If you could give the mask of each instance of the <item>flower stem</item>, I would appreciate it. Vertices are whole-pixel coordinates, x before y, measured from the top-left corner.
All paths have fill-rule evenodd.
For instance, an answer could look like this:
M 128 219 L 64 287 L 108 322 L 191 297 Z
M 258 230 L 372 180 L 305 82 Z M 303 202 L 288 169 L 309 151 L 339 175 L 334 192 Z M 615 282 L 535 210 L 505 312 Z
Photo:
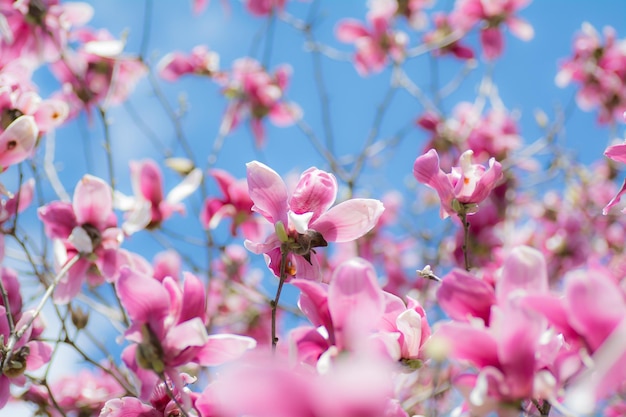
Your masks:
M 283 285 L 286 279 L 286 271 L 287 257 L 288 251 L 284 248 L 281 247 L 281 254 L 280 273 L 279 282 L 275 298 L 271 303 L 271 335 L 272 351 L 275 352 L 278 341 L 278 337 L 276 335 L 276 316 L 279 299 L 281 294 Z
M 458 214 L 463 226 L 463 230 L 464 234 L 462 248 L 464 259 L 464 263 L 466 271 L 470 271 L 469 251 L 468 246 L 469 248 L 469 229 L 470 225 L 467 219 L 467 214 L 465 210 L 461 210 Z

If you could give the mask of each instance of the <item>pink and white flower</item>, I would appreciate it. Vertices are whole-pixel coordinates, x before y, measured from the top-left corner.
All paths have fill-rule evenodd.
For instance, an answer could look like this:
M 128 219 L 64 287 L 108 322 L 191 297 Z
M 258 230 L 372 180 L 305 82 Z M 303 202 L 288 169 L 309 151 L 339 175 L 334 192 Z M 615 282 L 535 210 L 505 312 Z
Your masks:
M 294 277 L 321 280 L 320 267 L 315 255 L 315 248 L 327 246 L 328 242 L 343 242 L 355 240 L 365 234 L 375 226 L 384 209 L 383 205 L 380 201 L 372 199 L 353 199 L 345 201 L 331 208 L 336 198 L 337 184 L 335 177 L 331 174 L 313 167 L 303 173 L 293 192 L 289 193 L 286 184 L 274 170 L 259 162 L 254 161 L 247 164 L 247 176 L 250 197 L 254 203 L 253 209 L 274 225 L 275 232 L 266 238 L 264 242 L 245 241 L 246 248 L 257 254 L 266 254 L 270 268 L 276 276 L 281 277 L 281 254 L 284 253 L 287 258 L 284 272 L 287 279 Z

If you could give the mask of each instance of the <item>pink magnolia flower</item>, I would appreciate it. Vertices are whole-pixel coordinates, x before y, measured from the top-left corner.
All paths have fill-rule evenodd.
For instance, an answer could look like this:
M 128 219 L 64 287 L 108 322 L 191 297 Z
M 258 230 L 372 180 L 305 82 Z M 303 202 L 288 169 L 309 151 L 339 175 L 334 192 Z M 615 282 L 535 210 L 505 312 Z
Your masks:
M 379 72 L 383 70 L 389 57 L 398 62 L 404 60 L 405 49 L 408 39 L 405 33 L 400 31 L 394 31 L 390 28 L 397 6 L 385 1 L 385 7 L 379 7 L 370 11 L 367 17 L 371 29 L 354 19 L 345 19 L 338 24 L 335 30 L 337 38 L 343 42 L 355 44 L 356 52 L 354 65 L 360 75 L 365 76 L 373 72 Z
M 159 75 L 166 80 L 170 81 L 174 81 L 184 75 L 190 74 L 201 75 L 205 75 L 209 77 L 216 75 L 219 70 L 219 55 L 215 52 L 209 50 L 205 45 L 198 45 L 192 49 L 191 54 L 185 55 L 180 52 L 173 52 L 168 54 L 161 59 L 157 67 Z
M 439 165 L 439 157 L 436 150 L 432 149 L 416 159 L 413 168 L 413 174 L 418 181 L 427 185 L 436 191 L 441 201 L 440 217 L 445 218 L 453 214 L 458 214 L 462 210 L 471 215 L 472 210 L 490 194 L 502 177 L 502 165 L 493 158 L 490 159 L 488 169 L 481 165 L 472 164 L 471 159 L 473 152 L 468 150 L 462 154 L 459 160 L 461 166 L 452 168 L 452 172 L 447 174 L 442 171 Z
M 576 95 L 576 102 L 580 108 L 587 111 L 595 108 L 599 108 L 598 122 L 603 124 L 618 121 L 623 122 L 623 114 L 626 109 L 626 56 L 623 49 L 623 40 L 619 40 L 614 29 L 608 26 L 603 29 L 604 41 L 601 39 L 600 35 L 592 25 L 584 22 L 581 31 L 575 36 L 573 56 L 562 64 L 555 81 L 558 86 L 564 87 L 572 82 L 579 84 L 580 88 Z
M 72 2 L 62 3 L 58 0 L 22 0 L 18 1 L 2 0 L 0 4 L 0 46 L 0 67 L 15 60 L 30 61 L 29 65 L 35 67 L 44 62 L 52 62 L 58 60 L 67 45 L 68 34 L 72 26 L 79 26 L 88 22 L 93 14 L 93 9 L 87 3 L 79 2 Z
M 526 6 L 532 0 L 457 0 L 450 17 L 453 26 L 465 32 L 469 31 L 474 25 L 480 22 L 483 24 L 480 33 L 480 38 L 484 53 L 487 59 L 495 59 L 502 54 L 504 46 L 504 38 L 500 28 L 506 24 L 514 35 L 523 40 L 527 41 L 533 38 L 534 34 L 532 25 L 514 15 L 518 10 Z
M 74 32 L 81 46 L 75 51 L 66 51 L 63 60 L 56 61 L 51 67 L 52 71 L 63 85 L 63 90 L 57 95 L 70 105 L 70 117 L 74 117 L 84 108 L 88 113 L 97 105 L 107 106 L 120 104 L 124 102 L 136 84 L 147 72 L 145 65 L 136 58 L 122 55 L 124 43 L 116 39 L 105 30 L 94 32 L 90 30 L 85 29 Z
M 610 146 L 606 149 L 604 154 L 609 158 L 617 162 L 626 163 L 626 144 L 618 144 Z M 615 195 L 603 209 L 603 214 L 606 216 L 611 208 L 619 203 L 623 194 L 626 193 L 626 179 L 617 194 Z M 626 208 L 622 209 L 622 213 L 626 212 Z
M 439 12 L 433 14 L 433 20 L 435 24 L 435 29 L 425 34 L 423 39 L 426 44 L 438 46 L 434 51 L 434 54 L 438 56 L 444 55 L 449 53 L 453 55 L 457 58 L 466 60 L 474 58 L 474 53 L 471 48 L 461 44 L 460 40 L 454 40 L 454 37 L 458 36 L 452 26 L 450 15 Z
M 276 126 L 289 126 L 301 117 L 301 110 L 296 104 L 284 101 L 283 97 L 286 90 L 291 69 L 285 65 L 279 67 L 272 76 L 264 69 L 260 63 L 251 58 L 241 58 L 236 61 L 228 78 L 224 83 L 223 94 L 231 100 L 223 119 L 221 129 L 222 133 L 229 133 L 239 124 L 241 120 L 249 117 L 253 134 L 258 148 L 264 144 L 265 134 L 262 122 L 267 116 Z
M 214 366 L 236 358 L 255 346 L 255 341 L 247 337 L 226 334 L 208 335 L 206 328 L 207 321 L 204 285 L 192 274 L 185 274 L 183 288 L 170 277 L 165 277 L 161 283 L 153 278 L 124 267 L 117 282 L 117 292 L 132 322 L 125 334 L 126 338 L 136 344 L 126 348 L 134 351 L 135 368 L 154 372 L 153 377 L 163 374 L 170 378 L 176 388 L 182 391 L 182 383 L 177 368 L 190 363 L 208 366 Z M 148 386 L 141 391 L 152 391 L 152 387 Z
M 209 197 L 205 200 L 203 209 L 201 213 L 200 219 L 205 228 L 214 229 L 219 225 L 224 218 L 232 218 L 230 230 L 232 237 L 237 236 L 239 228 L 245 238 L 253 241 L 260 239 L 261 227 L 258 217 L 254 216 L 252 211 L 253 203 L 248 193 L 248 186 L 245 179 L 237 180 L 225 171 L 217 169 L 212 169 L 209 173 L 216 181 L 224 197 L 223 198 Z
M 10 386 L 14 384 L 22 387 L 26 382 L 25 371 L 34 371 L 50 361 L 52 350 L 51 346 L 41 341 L 34 340 L 42 330 L 37 324 L 28 327 L 25 333 L 16 341 L 10 357 L 4 350 L 0 352 L 0 363 L 2 367 L 0 374 L 0 408 L 4 407 L 9 399 L 10 395 Z M 6 343 L 10 340 L 11 334 L 9 327 L 7 310 L 4 306 L 0 306 L 0 338 Z M 32 317 L 32 313 L 28 311 L 23 313 L 20 319 L 15 324 L 15 329 L 20 329 L 30 322 Z
M 123 239 L 123 233 L 117 227 L 117 219 L 113 211 L 112 191 L 108 184 L 99 178 L 86 174 L 78 183 L 75 190 L 72 203 L 57 201 L 39 208 L 38 214 L 44 225 L 46 235 L 57 242 L 55 252 L 58 264 L 62 265 L 77 256 L 80 258 L 59 283 L 54 294 L 54 300 L 59 303 L 67 303 L 78 294 L 85 279 L 93 286 L 99 285 L 105 280 L 113 280 L 118 271 L 117 252 Z
M 256 16 L 267 16 L 277 11 L 279 12 L 283 10 L 287 1 L 288 0 L 245 0 L 245 5 L 250 13 Z
M 130 162 L 131 182 L 135 197 L 128 197 L 116 191 L 115 200 L 116 207 L 128 213 L 127 219 L 122 226 L 125 233 L 129 235 L 145 228 L 150 229 L 157 228 L 175 212 L 185 214 L 185 208 L 181 201 L 193 193 L 199 186 L 202 180 L 202 171 L 197 168 L 193 170 L 175 187 L 164 198 L 163 191 L 163 174 L 154 160 L 146 159 L 146 160 Z
M 331 208 L 336 198 L 337 184 L 335 177 L 331 174 L 313 167 L 305 170 L 291 195 L 281 177 L 273 170 L 260 162 L 254 161 L 247 164 L 247 177 L 250 197 L 254 203 L 253 209 L 274 225 L 275 232 L 266 238 L 265 242 L 244 241 L 245 246 L 252 252 L 258 254 L 266 254 L 270 268 L 276 276 L 281 277 L 281 253 L 285 253 L 288 259 L 285 268 L 286 279 L 296 277 L 317 280 L 321 280 L 319 264 L 315 256 L 315 248 L 326 246 L 328 242 L 345 242 L 359 238 L 373 228 L 384 209 L 381 201 L 370 199 L 353 199 L 345 201 Z

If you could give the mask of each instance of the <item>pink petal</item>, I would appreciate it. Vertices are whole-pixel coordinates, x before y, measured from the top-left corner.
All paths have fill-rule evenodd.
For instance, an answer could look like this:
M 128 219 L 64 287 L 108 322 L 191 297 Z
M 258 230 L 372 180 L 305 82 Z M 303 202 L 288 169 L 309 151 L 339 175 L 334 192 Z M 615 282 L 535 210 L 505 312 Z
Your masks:
M 254 203 L 253 210 L 261 214 L 272 224 L 282 221 L 286 228 L 288 223 L 287 218 L 288 205 L 287 204 L 289 196 L 286 185 L 280 176 L 274 170 L 256 160 L 247 164 L 247 178 L 250 197 Z
M 518 246 L 511 251 L 505 259 L 500 279 L 497 281 L 496 290 L 496 295 L 500 304 L 503 304 L 505 300 L 515 293 L 548 293 L 548 277 L 546 261 L 542 253 L 536 249 L 526 246 Z
M 432 339 L 437 338 L 441 338 L 447 342 L 452 356 L 458 360 L 468 360 L 478 368 L 482 368 L 488 366 L 499 366 L 498 353 L 498 347 L 496 341 L 487 329 L 483 328 L 476 328 L 469 324 L 461 323 L 445 323 L 438 328 Z
M 151 406 L 144 404 L 138 399 L 133 397 L 124 397 L 117 399 L 112 399 L 106 402 L 100 413 L 99 417 L 131 417 L 135 416 L 148 417 L 160 417 L 164 414 L 159 412 Z
M 139 187 L 139 192 L 143 197 L 157 206 L 163 199 L 163 180 L 161 170 L 153 160 L 147 159 L 142 161 L 131 161 L 130 164 L 131 174 L 136 180 Z
M 271 121 L 277 126 L 282 127 L 286 127 L 291 125 L 297 121 L 302 115 L 302 111 L 299 106 L 292 103 L 287 103 L 279 102 L 274 105 L 270 110 L 269 116 Z
M 182 307 L 181 314 L 179 320 L 181 322 L 188 320 L 194 317 L 198 317 L 205 321 L 205 314 L 206 310 L 205 301 L 205 291 L 203 283 L 194 275 L 188 272 L 184 273 L 185 281 L 184 280 Z
M 377 281 L 376 272 L 370 263 L 360 258 L 355 258 L 339 265 L 333 273 L 328 290 L 328 307 L 331 315 L 336 336 L 341 335 L 343 339 L 337 341 L 338 348 L 342 348 L 342 342 L 349 344 L 357 342 L 363 335 L 381 319 L 385 306 L 384 295 Z
M 318 217 L 329 209 L 335 201 L 338 187 L 335 177 L 330 173 L 312 167 L 303 172 L 295 188 L 289 201 L 289 206 L 295 214 L 314 213 L 310 221 L 315 221 Z
M 10 166 L 18 163 L 30 156 L 35 145 L 39 130 L 32 116 L 23 115 L 13 121 L 0 136 L 0 172 Z
M 451 207 L 451 203 L 454 197 L 453 187 L 448 177 L 440 168 L 440 164 L 439 157 L 435 149 L 431 149 L 427 153 L 416 158 L 413 168 L 413 174 L 417 181 L 428 186 L 436 191 L 441 201 L 441 205 L 440 214 L 441 218 L 445 218 L 450 215 Z
M 157 70 L 160 77 L 168 81 L 175 81 L 183 75 L 194 73 L 194 67 L 189 61 L 188 57 L 179 52 L 172 52 L 163 57 L 159 62 L 157 66 Z
M 342 42 L 351 43 L 362 37 L 366 37 L 370 36 L 370 35 L 366 27 L 360 22 L 356 20 L 352 19 L 345 19 L 336 26 L 335 33 L 336 37 Z
M 534 30 L 532 26 L 527 22 L 521 19 L 512 16 L 507 18 L 506 22 L 508 25 L 511 32 L 517 37 L 522 40 L 526 41 L 530 41 L 534 36 Z
M 486 58 L 490 60 L 497 58 L 501 55 L 504 47 L 504 40 L 503 35 L 498 27 L 491 28 L 482 29 L 480 33 L 480 38 L 484 53 Z
M 485 324 L 489 324 L 489 319 L 491 307 L 496 301 L 494 290 L 490 285 L 467 272 L 460 269 L 456 269 L 445 276 L 436 294 L 438 302 L 441 307 L 452 320 L 468 322 L 473 317 L 482 319 Z
M 163 320 L 169 313 L 170 304 L 170 299 L 166 290 L 157 280 L 124 267 L 120 272 L 120 276 L 117 282 L 117 292 L 130 317 L 133 321 L 141 323 L 156 322 Z
M 231 174 L 226 171 L 219 169 L 213 169 L 208 172 L 215 180 L 220 190 L 225 197 L 229 200 L 230 198 L 230 187 L 237 181 Z
M 39 341 L 31 341 L 26 345 L 30 348 L 30 352 L 27 358 L 27 370 L 30 371 L 38 369 L 45 364 L 49 362 L 52 352 L 52 348 L 49 344 Z
M 354 240 L 369 232 L 376 224 L 379 218 L 384 211 L 384 207 L 381 201 L 372 199 L 352 199 L 343 202 L 333 207 L 322 215 L 315 221 L 310 224 L 310 228 L 322 234 L 326 241 L 342 242 L 346 242 Z
M 299 308 L 307 317 L 312 324 L 317 327 L 323 326 L 331 330 L 332 324 L 330 314 L 328 307 L 328 285 L 308 280 L 300 279 L 294 279 L 290 283 L 301 290 L 300 297 L 298 303 Z
M 616 205 L 620 202 L 621 198 L 626 192 L 626 179 L 625 179 L 622 185 L 622 186 L 618 192 L 609 202 L 603 209 L 602 211 L 603 215 L 607 215 L 612 207 Z
M 189 347 L 203 347 L 208 340 L 208 335 L 204 324 L 201 319 L 197 317 L 172 327 L 168 330 L 164 340 L 161 341 L 165 356 L 170 356 L 170 360 L 175 355 L 177 355 Z
M 219 334 L 209 336 L 201 351 L 197 356 L 197 362 L 202 365 L 207 366 L 216 366 L 239 358 L 248 350 L 253 349 L 256 345 L 256 341 L 249 337 L 227 334 Z
M 622 144 L 614 145 L 610 146 L 605 150 L 604 155 L 613 160 L 617 162 L 626 163 L 626 143 Z
M 102 230 L 108 222 L 112 212 L 113 206 L 112 191 L 108 184 L 101 179 L 90 175 L 85 175 L 78 183 L 75 190 L 72 203 L 77 222 L 80 226 L 87 223 L 101 230 Z
M 49 204 L 38 209 L 38 215 L 44 224 L 46 235 L 51 238 L 67 239 L 77 225 L 76 218 L 72 206 L 68 203 L 57 201 Z

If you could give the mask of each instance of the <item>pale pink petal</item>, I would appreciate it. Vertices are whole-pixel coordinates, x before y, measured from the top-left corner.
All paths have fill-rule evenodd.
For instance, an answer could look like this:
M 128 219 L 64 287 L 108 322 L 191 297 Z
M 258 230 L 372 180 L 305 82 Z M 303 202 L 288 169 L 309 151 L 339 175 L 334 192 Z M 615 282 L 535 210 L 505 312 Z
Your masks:
M 315 281 L 322 281 L 321 268 L 319 262 L 316 256 L 312 255 L 309 263 L 304 257 L 295 255 L 293 258 L 295 262 L 296 276 L 298 278 L 302 278 Z
M 602 213 L 604 214 L 602 215 L 607 215 L 612 207 L 616 205 L 620 202 L 621 198 L 626 192 L 626 179 L 625 179 L 619 191 L 618 192 L 609 202 L 603 209 Z M 623 209 L 623 211 L 626 210 L 626 209 Z
M 23 115 L 13 121 L 0 136 L 0 171 L 5 169 L 10 166 L 20 162 L 29 157 L 35 145 L 39 132 L 38 128 L 32 116 Z
M 301 108 L 295 104 L 291 103 L 277 102 L 270 110 L 269 116 L 271 121 L 277 126 L 282 127 L 286 127 L 291 125 L 301 118 L 302 114 Z
M 261 148 L 265 142 L 265 131 L 262 119 L 258 118 L 252 118 L 250 122 L 253 135 L 255 140 L 255 144 L 257 148 Z
M 341 42 L 351 43 L 355 41 L 360 38 L 370 36 L 369 32 L 365 26 L 360 22 L 356 20 L 350 19 L 346 19 L 339 23 L 336 28 L 335 31 L 338 40 L 343 41 Z
M 488 366 L 499 366 L 498 353 L 498 346 L 496 341 L 486 328 L 476 328 L 469 324 L 452 322 L 454 323 L 445 323 L 439 327 L 431 340 L 445 341 L 452 357 L 458 360 L 468 360 L 478 368 L 482 368 Z
M 377 281 L 376 272 L 370 263 L 360 258 L 355 258 L 339 265 L 333 273 L 328 290 L 328 307 L 331 315 L 336 336 L 341 335 L 341 340 L 336 340 L 339 348 L 345 347 L 342 343 L 349 345 L 356 342 L 380 320 L 383 314 L 385 306 L 384 295 Z
M 381 201 L 372 199 L 361 199 L 358 198 L 345 201 L 333 207 L 308 226 L 322 235 L 326 241 L 341 242 L 346 242 L 354 240 L 362 236 L 371 230 L 376 224 L 379 218 L 384 211 L 384 207 Z
M 175 204 L 180 202 L 186 198 L 190 195 L 200 186 L 203 177 L 202 172 L 198 167 L 189 173 L 185 178 L 168 193 L 166 197 L 166 201 L 171 204 Z
M 269 236 L 265 241 L 261 243 L 248 240 L 245 240 L 244 243 L 245 248 L 252 252 L 256 254 L 268 253 L 269 251 L 280 247 L 280 242 L 277 237 L 275 233 Z
M 406 310 L 398 316 L 396 323 L 398 331 L 402 334 L 403 341 L 402 350 L 402 357 L 410 359 L 417 358 L 419 355 L 419 349 L 422 343 L 422 317 L 414 310 Z
M 505 258 L 502 271 L 496 286 L 496 295 L 499 303 L 503 303 L 514 294 L 539 293 L 548 293 L 548 277 L 546 261 L 542 253 L 536 249 L 526 246 L 518 246 L 512 250 Z
M 81 26 L 89 22 L 93 16 L 94 10 L 92 6 L 87 3 L 83 2 L 65 2 L 62 4 L 63 10 L 63 19 L 67 19 L 73 26 Z
M 528 22 L 513 16 L 508 17 L 505 22 L 507 23 L 511 32 L 517 37 L 522 40 L 526 41 L 530 41 L 534 36 L 534 30 L 532 26 Z
M 85 259 L 79 259 L 76 263 L 69 271 L 65 277 L 61 279 L 53 294 L 53 300 L 58 304 L 66 304 L 72 300 L 80 291 L 85 278 L 86 273 L 90 266 L 90 262 Z
M 300 297 L 298 303 L 299 308 L 307 317 L 312 324 L 317 327 L 323 326 L 328 329 L 332 328 L 330 313 L 328 309 L 328 285 L 308 280 L 300 279 L 294 279 L 290 283 L 301 290 Z
M 26 344 L 30 348 L 30 352 L 27 358 L 27 370 L 30 371 L 38 369 L 45 364 L 49 362 L 51 357 L 52 351 L 52 347 L 47 343 L 39 341 L 31 341 Z
M 285 226 L 287 226 L 288 196 L 289 196 L 287 188 L 281 177 L 273 170 L 267 166 L 257 161 L 254 161 L 246 164 L 247 170 L 247 178 L 250 197 L 254 203 L 253 210 L 264 216 L 269 222 L 274 224 L 281 220 Z
M 117 399 L 112 399 L 107 401 L 101 411 L 98 417 L 131 417 L 135 416 L 148 417 L 162 417 L 164 414 L 159 412 L 151 406 L 142 403 L 139 399 L 132 397 L 124 397 Z
M 256 341 L 250 337 L 228 334 L 218 334 L 216 335 L 210 335 L 201 350 L 196 357 L 199 364 L 206 366 L 216 366 L 239 358 L 247 351 L 256 347 Z
M 108 221 L 113 209 L 113 202 L 112 191 L 108 184 L 101 179 L 90 175 L 85 175 L 78 183 L 75 190 L 72 203 L 78 224 L 82 225 L 87 223 L 101 230 Z
M 201 319 L 196 317 L 172 327 L 168 330 L 164 340 L 161 341 L 165 355 L 177 355 L 189 347 L 200 347 L 205 345 L 209 339 L 205 326 Z

